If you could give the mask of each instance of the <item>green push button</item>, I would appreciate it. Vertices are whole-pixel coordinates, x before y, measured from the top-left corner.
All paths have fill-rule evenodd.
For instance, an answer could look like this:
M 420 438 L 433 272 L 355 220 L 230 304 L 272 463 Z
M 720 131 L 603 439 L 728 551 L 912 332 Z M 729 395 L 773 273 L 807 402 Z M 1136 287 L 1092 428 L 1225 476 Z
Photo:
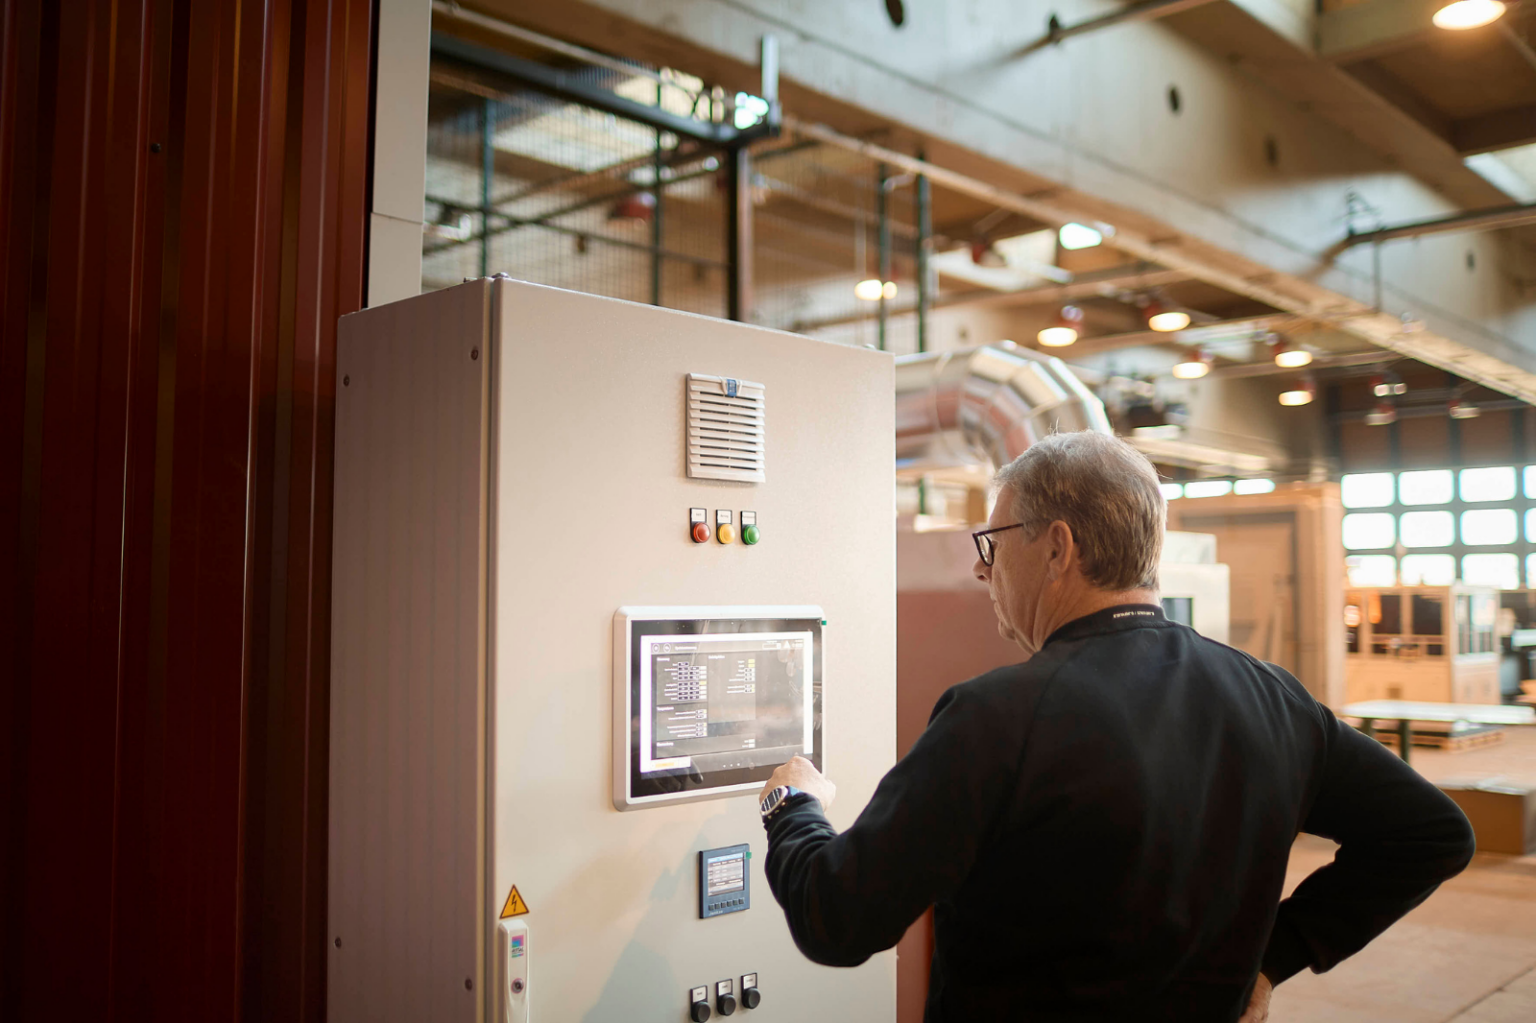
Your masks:
M 744 527 L 741 534 L 743 542 L 748 545 L 753 545 L 757 543 L 759 539 L 759 529 L 755 524 L 751 524 Z

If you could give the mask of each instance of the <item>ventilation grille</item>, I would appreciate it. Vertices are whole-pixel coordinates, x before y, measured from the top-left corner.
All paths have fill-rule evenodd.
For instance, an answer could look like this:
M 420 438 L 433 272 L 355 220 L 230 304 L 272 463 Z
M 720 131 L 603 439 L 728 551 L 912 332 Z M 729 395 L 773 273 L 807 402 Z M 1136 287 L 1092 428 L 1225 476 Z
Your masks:
M 687 473 L 690 478 L 761 482 L 765 479 L 765 390 L 762 384 L 716 376 L 689 373 L 687 383 Z

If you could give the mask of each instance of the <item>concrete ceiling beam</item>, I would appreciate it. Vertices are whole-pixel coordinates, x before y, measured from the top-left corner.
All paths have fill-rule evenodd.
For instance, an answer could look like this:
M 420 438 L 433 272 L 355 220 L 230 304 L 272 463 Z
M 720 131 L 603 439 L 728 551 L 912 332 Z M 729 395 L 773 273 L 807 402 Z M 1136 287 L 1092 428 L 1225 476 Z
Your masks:
M 1367 0 L 1369 1 L 1318 14 L 1316 25 L 1318 55 L 1335 63 L 1351 63 L 1393 52 L 1423 41 L 1441 30 L 1433 26 L 1432 17 L 1447 0 Z
M 1468 155 L 1497 151 L 1536 142 L 1536 103 L 1519 107 L 1497 111 L 1453 122 L 1450 128 L 1450 141 L 1461 154 Z

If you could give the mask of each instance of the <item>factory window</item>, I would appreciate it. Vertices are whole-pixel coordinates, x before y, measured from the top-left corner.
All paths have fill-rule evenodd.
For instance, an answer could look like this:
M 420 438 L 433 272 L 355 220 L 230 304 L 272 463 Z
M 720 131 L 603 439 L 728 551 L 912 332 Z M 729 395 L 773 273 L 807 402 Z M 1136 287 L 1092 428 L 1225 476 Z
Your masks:
M 1343 538 L 1350 578 L 1357 585 L 1440 586 L 1460 582 L 1511 589 L 1526 586 L 1536 591 L 1536 466 L 1499 466 L 1348 474 L 1340 479 L 1341 502 L 1347 511 L 1343 518 Z M 1363 574 L 1379 580 L 1386 577 L 1386 561 L 1363 563 L 1355 552 L 1391 552 L 1402 557 L 1393 563 L 1393 577 L 1384 582 L 1360 583 Z
M 1443 504 L 1451 501 L 1454 493 L 1452 470 L 1426 470 L 1401 473 L 1398 480 L 1398 490 L 1400 502 L 1405 505 L 1424 505 Z
M 1232 492 L 1232 482 L 1225 480 L 1207 480 L 1190 482 L 1184 486 L 1184 494 L 1186 498 L 1198 498 L 1224 496 Z
M 1410 554 L 1401 559 L 1401 586 L 1447 586 L 1455 582 L 1456 574 L 1456 558 L 1448 554 Z
M 1405 513 L 1401 517 L 1399 535 L 1404 546 L 1411 548 L 1441 547 L 1451 545 L 1455 538 L 1455 521 L 1452 513 L 1445 511 L 1422 511 Z
M 1461 539 L 1464 544 L 1480 546 L 1501 546 L 1513 543 L 1518 539 L 1518 521 L 1514 510 L 1506 508 L 1496 509 L 1483 509 L 1463 512 L 1461 516 Z
M 1460 492 L 1462 501 L 1475 502 L 1508 501 L 1515 497 L 1516 481 L 1514 468 L 1509 466 L 1463 469 L 1460 474 Z
M 1360 587 L 1374 587 L 1391 586 L 1396 583 L 1396 558 L 1390 555 L 1357 555 L 1346 559 L 1350 585 Z
M 1344 507 L 1350 508 L 1383 507 L 1393 503 L 1393 474 L 1389 473 L 1347 474 L 1341 478 L 1341 494 Z
M 1462 579 L 1466 584 L 1492 586 L 1504 589 L 1518 589 L 1520 584 L 1517 555 L 1505 553 L 1467 554 L 1462 559 Z
M 1388 548 L 1393 546 L 1395 538 L 1395 517 L 1389 513 L 1354 513 L 1343 516 L 1343 542 L 1346 549 L 1355 550 Z

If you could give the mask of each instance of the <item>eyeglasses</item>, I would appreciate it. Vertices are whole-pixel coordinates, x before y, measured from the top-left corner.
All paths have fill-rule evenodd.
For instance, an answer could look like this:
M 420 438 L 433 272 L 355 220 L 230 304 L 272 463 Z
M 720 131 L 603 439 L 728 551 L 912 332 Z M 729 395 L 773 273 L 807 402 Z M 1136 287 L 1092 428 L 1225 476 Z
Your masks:
M 1016 524 L 979 531 L 972 533 L 980 558 L 983 564 L 989 567 L 993 565 L 995 555 L 996 543 L 992 535 L 1000 532 L 1023 527 L 1021 522 Z

